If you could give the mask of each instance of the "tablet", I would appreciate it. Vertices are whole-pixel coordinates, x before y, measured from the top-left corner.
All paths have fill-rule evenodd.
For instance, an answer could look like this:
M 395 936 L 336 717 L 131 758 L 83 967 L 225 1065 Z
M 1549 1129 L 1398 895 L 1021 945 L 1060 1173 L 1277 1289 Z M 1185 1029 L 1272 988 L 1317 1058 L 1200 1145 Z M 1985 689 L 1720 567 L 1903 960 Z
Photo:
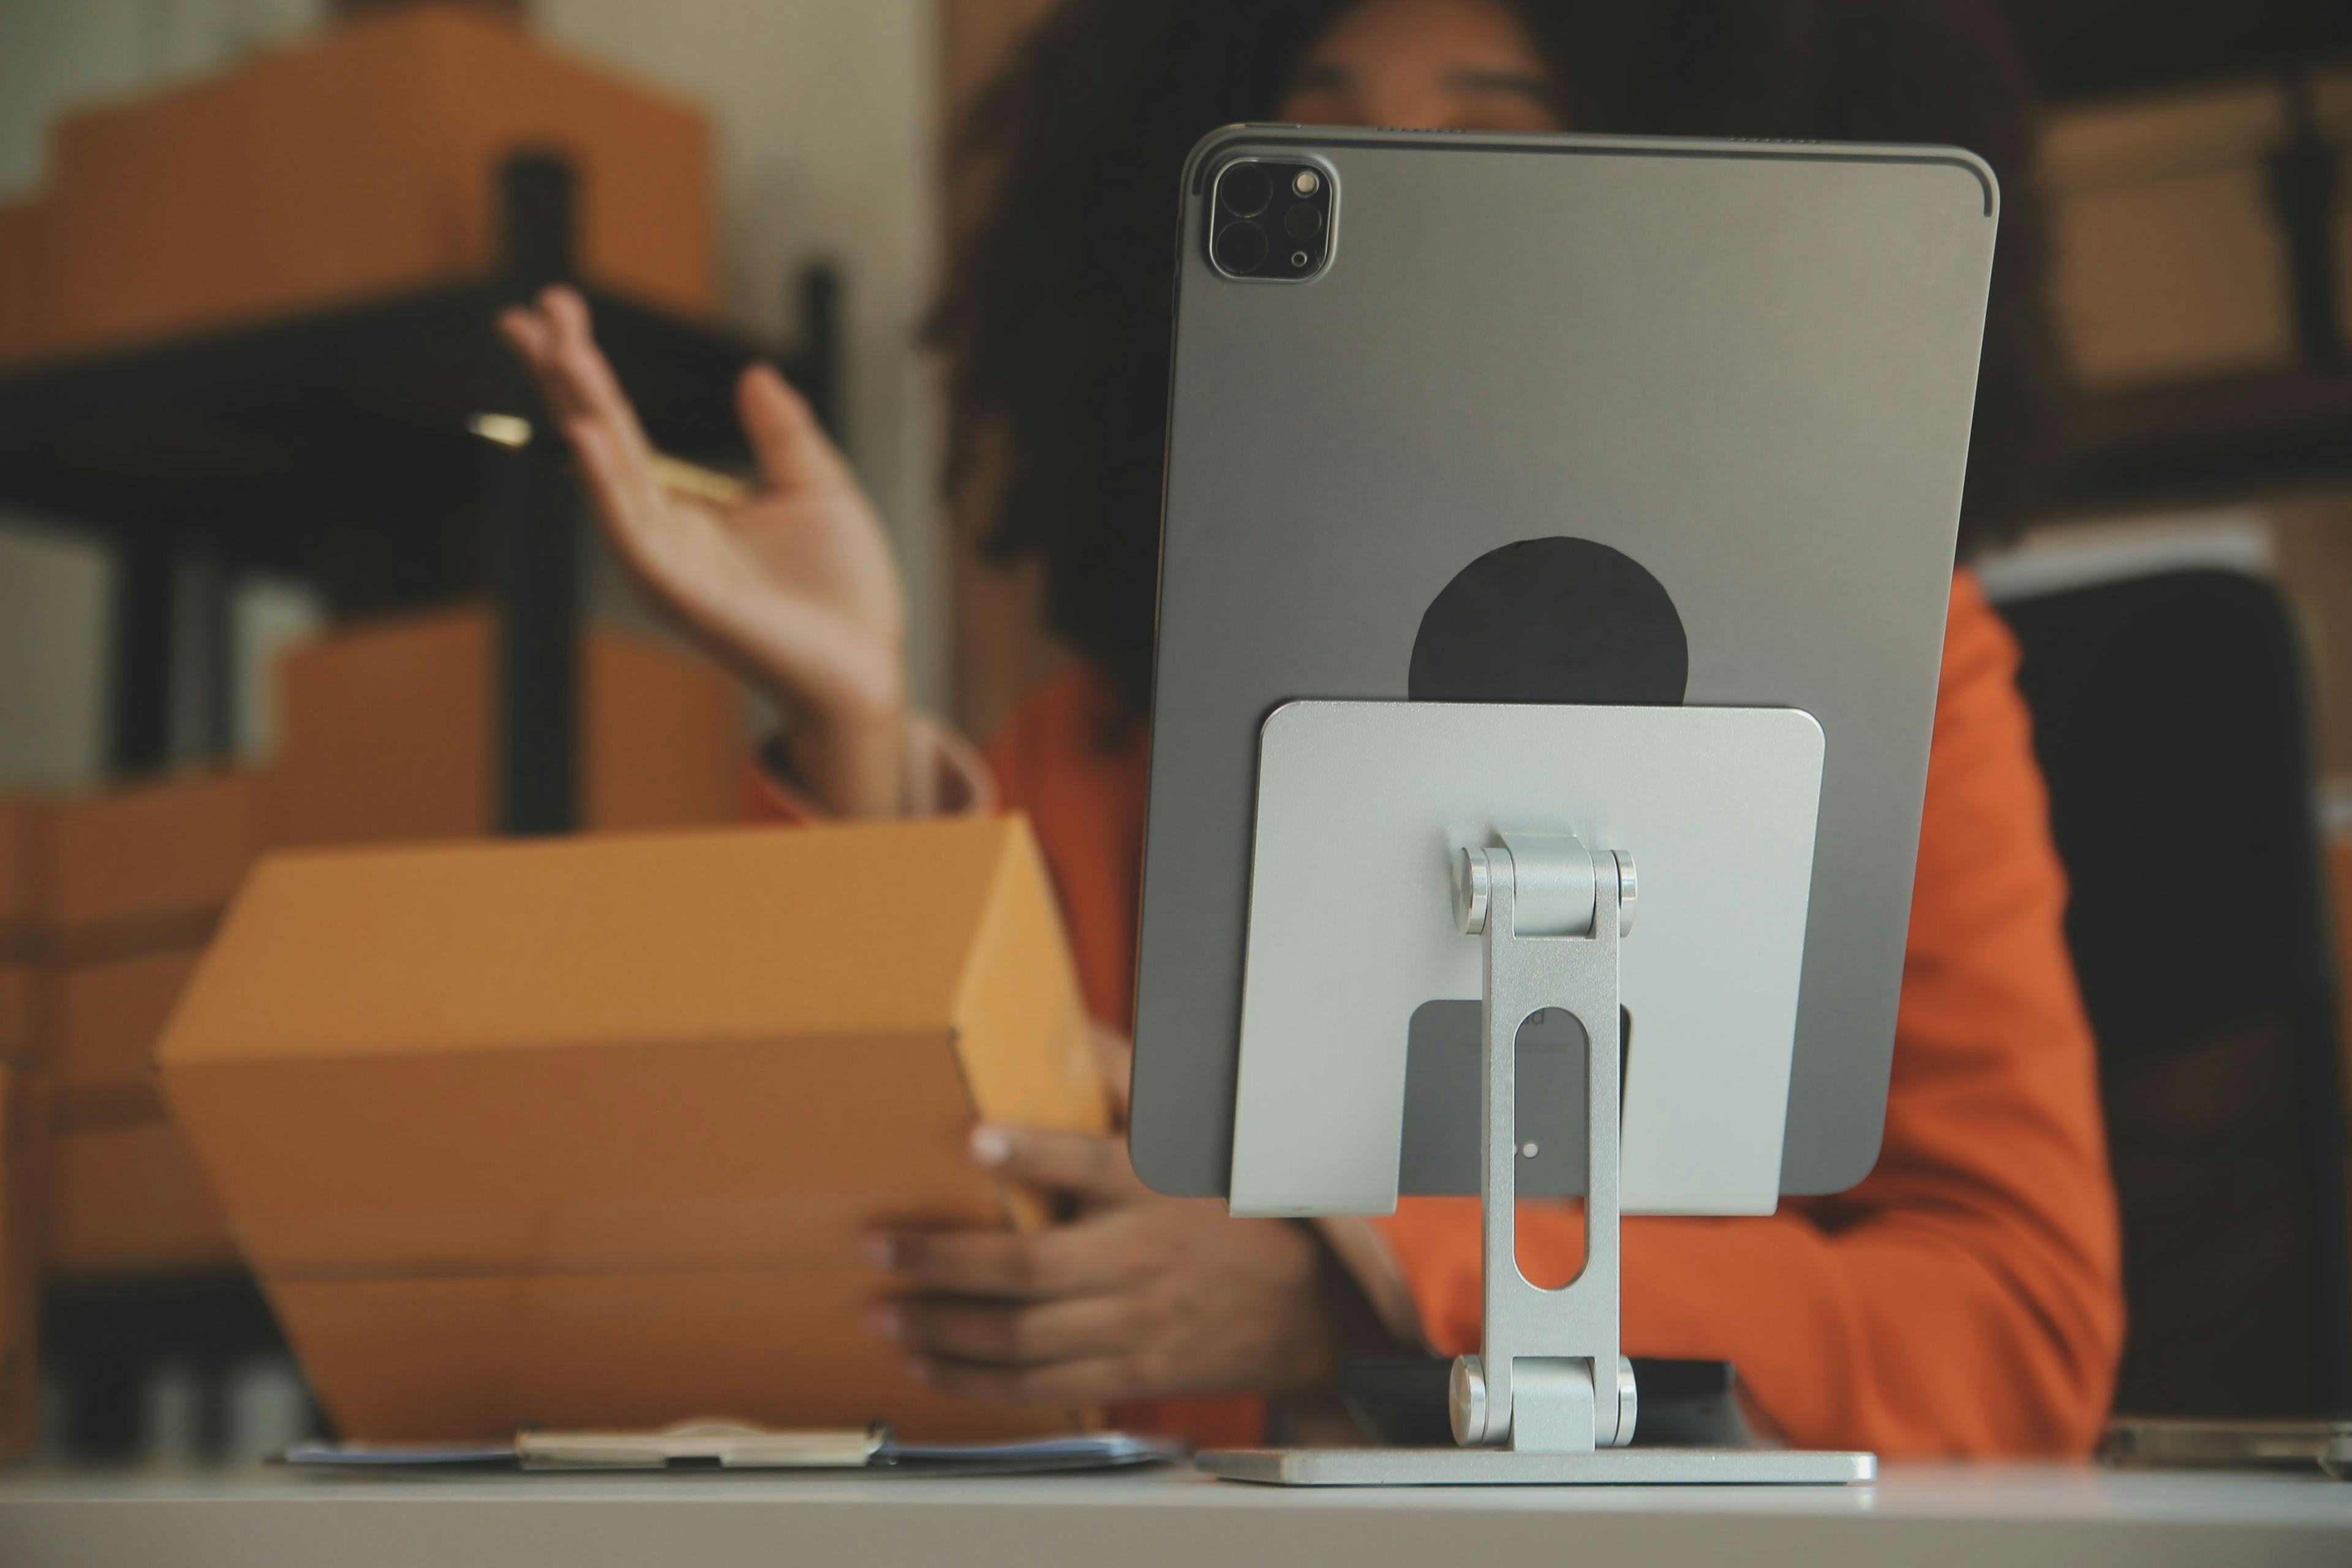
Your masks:
M 1665 704 L 1801 708 L 1822 728 L 1823 772 L 1780 1177 L 1783 1193 L 1843 1191 L 1866 1174 L 1878 1151 L 1998 204 L 1997 184 L 1980 159 L 1958 149 L 1240 126 L 1199 143 L 1183 174 L 1139 948 L 1131 1156 L 1145 1181 L 1170 1194 L 1228 1191 L 1260 728 L 1275 709 L 1302 698 Z M 1415 1119 L 1460 1114 L 1449 1099 L 1407 1100 L 1404 1142 L 1429 1145 Z

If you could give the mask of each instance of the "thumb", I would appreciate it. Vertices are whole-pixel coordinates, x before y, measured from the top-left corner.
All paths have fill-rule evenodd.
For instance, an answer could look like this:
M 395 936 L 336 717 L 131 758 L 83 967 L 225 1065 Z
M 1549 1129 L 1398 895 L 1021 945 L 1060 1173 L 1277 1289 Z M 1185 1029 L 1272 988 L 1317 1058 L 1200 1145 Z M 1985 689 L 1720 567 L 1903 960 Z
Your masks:
M 738 412 L 764 480 L 777 490 L 793 490 L 837 477 L 845 464 L 818 422 L 809 404 L 773 367 L 761 363 L 748 368 L 738 382 Z
M 1066 1192 L 1097 1203 L 1129 1201 L 1144 1192 L 1129 1166 L 1124 1144 L 1117 1139 L 1080 1133 L 992 1124 L 977 1128 L 970 1140 L 973 1161 L 1006 1178 L 1050 1191 Z
M 1114 1030 L 1097 1025 L 1091 1026 L 1094 1052 L 1111 1100 L 1114 1127 L 1122 1128 L 1126 1125 L 1131 1104 L 1133 1047 L 1126 1037 Z

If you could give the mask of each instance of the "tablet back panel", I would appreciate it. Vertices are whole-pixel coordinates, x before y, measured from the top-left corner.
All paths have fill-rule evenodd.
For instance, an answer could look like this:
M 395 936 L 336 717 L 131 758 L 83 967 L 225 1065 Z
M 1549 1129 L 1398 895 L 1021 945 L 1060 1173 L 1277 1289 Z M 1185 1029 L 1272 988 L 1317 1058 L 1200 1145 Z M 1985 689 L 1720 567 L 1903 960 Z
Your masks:
M 1999 198 L 1982 163 L 1958 150 L 1252 127 L 1213 133 L 1187 165 L 1180 247 L 1139 977 L 1132 1152 L 1140 1174 L 1165 1193 L 1214 1194 L 1227 1190 L 1259 725 L 1291 699 L 1402 698 L 1424 611 L 1466 565 L 1505 544 L 1564 536 L 1596 541 L 1633 558 L 1664 587 L 1687 637 L 1687 703 L 1801 707 L 1822 723 L 1826 758 L 1780 1185 L 1790 1194 L 1843 1190 L 1869 1171 L 1879 1140 Z M 1229 279 L 1208 257 L 1209 179 L 1235 156 L 1312 161 L 1335 182 L 1328 266 L 1304 283 Z

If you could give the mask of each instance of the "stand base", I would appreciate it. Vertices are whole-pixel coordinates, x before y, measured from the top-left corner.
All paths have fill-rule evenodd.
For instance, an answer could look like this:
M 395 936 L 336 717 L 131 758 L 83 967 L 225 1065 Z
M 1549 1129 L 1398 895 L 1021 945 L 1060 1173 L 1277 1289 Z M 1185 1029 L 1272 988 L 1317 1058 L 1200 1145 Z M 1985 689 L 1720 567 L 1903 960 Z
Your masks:
M 1246 1449 L 1202 1452 L 1196 1458 L 1197 1468 L 1219 1479 L 1285 1486 L 1665 1485 L 1844 1485 L 1875 1480 L 1877 1458 L 1872 1453 L 1757 1449 L 1610 1448 L 1578 1454 L 1526 1453 L 1496 1447 Z

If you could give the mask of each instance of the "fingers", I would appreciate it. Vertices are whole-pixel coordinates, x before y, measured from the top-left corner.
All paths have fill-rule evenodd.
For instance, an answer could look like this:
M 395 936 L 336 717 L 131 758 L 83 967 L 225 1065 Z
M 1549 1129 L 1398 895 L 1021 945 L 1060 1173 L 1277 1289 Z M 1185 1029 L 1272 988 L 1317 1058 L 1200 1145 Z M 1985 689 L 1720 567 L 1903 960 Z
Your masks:
M 1005 1366 L 1034 1366 L 1119 1353 L 1138 1337 L 1132 1319 L 1137 1304 L 1129 1296 L 1103 1295 L 1037 1303 L 995 1301 L 971 1299 L 916 1297 L 878 1304 L 868 1312 L 868 1328 L 923 1357 Z
M 547 325 L 535 310 L 517 305 L 501 310 L 496 320 L 496 327 L 500 335 L 525 363 L 526 366 L 536 372 L 548 351 L 551 340 Z
M 991 1124 L 975 1130 L 970 1143 L 975 1162 L 1013 1180 L 1049 1190 L 1068 1192 L 1099 1204 L 1129 1201 L 1146 1194 L 1129 1165 L 1124 1146 L 1116 1139 L 1087 1134 Z
M 583 416 L 567 420 L 564 432 L 572 446 L 593 501 L 608 524 L 608 533 L 629 563 L 641 573 L 659 578 L 652 555 L 658 551 L 659 531 L 649 520 L 656 517 L 663 501 L 656 480 L 646 465 L 629 463 L 616 450 L 614 437 L 593 418 Z
M 593 418 L 606 429 L 626 458 L 643 464 L 652 450 L 608 361 L 594 342 L 587 303 L 576 290 L 557 285 L 545 290 L 540 298 L 540 313 L 549 331 L 547 363 L 554 373 L 562 395 L 573 405 L 560 409 L 560 416 Z
M 517 306 L 502 310 L 495 321 L 499 333 L 521 360 L 540 391 L 543 403 L 559 426 L 579 416 L 583 411 L 581 403 L 555 363 L 555 336 L 552 324 L 538 306 Z
M 661 581 L 656 557 L 665 547 L 662 522 L 670 509 L 650 466 L 650 448 L 610 366 L 593 342 L 586 303 L 575 291 L 560 286 L 544 290 L 535 306 L 508 309 L 498 317 L 497 330 L 530 370 L 557 427 L 575 450 L 591 498 L 622 554 L 641 575 Z
M 1123 1281 L 1134 1269 L 1116 1246 L 1107 1246 L 1099 1223 L 1059 1226 L 1037 1232 L 982 1231 L 901 1231 L 868 1238 L 868 1254 L 877 1266 L 889 1269 L 916 1290 L 1014 1301 L 1045 1301 L 1102 1290 Z
M 606 358 L 594 342 L 588 305 L 575 289 L 557 285 L 543 291 L 533 306 L 511 308 L 499 313 L 496 329 L 529 368 L 555 422 L 567 430 L 582 420 L 593 420 L 607 431 L 619 458 L 642 463 L 651 452 L 635 415 Z
M 776 489 L 790 490 L 839 476 L 845 464 L 804 398 L 771 366 L 758 363 L 747 369 L 738 382 L 738 413 L 764 479 Z

